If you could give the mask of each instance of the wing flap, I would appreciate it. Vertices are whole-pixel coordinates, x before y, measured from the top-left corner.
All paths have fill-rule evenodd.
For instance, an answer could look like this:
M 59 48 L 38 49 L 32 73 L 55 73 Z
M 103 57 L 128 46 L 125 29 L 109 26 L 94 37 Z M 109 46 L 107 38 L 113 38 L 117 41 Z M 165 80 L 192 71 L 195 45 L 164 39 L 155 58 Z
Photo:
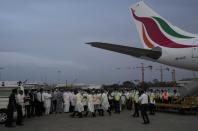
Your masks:
M 150 50 L 146 49 L 142 49 L 138 48 L 125 46 L 113 44 L 108 43 L 96 42 L 88 42 L 90 43 L 85 43 L 90 45 L 91 45 L 91 46 L 99 48 L 108 50 L 124 54 L 139 58 L 147 58 L 151 59 L 150 58 L 155 60 L 159 58 L 162 54 L 161 50 L 157 49 L 156 51 L 156 49 Z

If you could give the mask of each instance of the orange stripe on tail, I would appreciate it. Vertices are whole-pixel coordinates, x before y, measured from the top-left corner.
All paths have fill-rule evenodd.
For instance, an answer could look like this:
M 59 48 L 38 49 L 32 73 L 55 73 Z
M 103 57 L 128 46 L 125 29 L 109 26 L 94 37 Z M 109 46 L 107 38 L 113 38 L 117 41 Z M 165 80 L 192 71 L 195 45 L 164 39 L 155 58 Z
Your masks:
M 154 48 L 154 46 L 148 39 L 145 32 L 144 26 L 142 25 L 143 38 L 144 42 L 148 48 Z

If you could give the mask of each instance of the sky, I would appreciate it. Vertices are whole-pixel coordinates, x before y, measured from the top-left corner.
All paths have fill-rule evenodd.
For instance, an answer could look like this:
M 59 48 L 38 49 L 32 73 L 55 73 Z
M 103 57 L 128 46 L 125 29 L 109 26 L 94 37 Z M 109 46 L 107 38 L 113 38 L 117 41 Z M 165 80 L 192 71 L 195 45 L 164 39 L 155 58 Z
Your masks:
M 151 81 L 154 79 L 159 79 L 160 75 L 159 68 L 161 64 L 155 63 L 134 58 L 129 56 L 108 51 L 91 47 L 85 44 L 86 42 L 97 41 L 107 42 L 129 46 L 143 48 L 130 12 L 129 7 L 139 0 L 52 0 L 0 0 L 0 80 L 28 80 L 32 82 L 64 83 L 67 79 L 67 83 L 81 83 L 104 84 L 120 83 L 124 81 L 128 81 L 141 80 L 141 70 L 138 68 L 143 62 L 145 66 L 152 65 L 154 70 L 145 69 L 145 81 Z M 198 15 L 197 0 L 188 0 L 184 1 L 178 0 L 145 0 L 145 2 L 161 15 L 173 24 L 187 31 L 198 34 Z M 170 67 L 171 70 L 176 69 L 176 76 L 177 80 L 184 78 L 196 76 L 196 72 L 193 76 L 192 71 L 178 69 L 173 67 Z M 164 80 L 167 81 L 171 80 L 171 71 L 164 71 Z M 168 66 L 162 65 L 164 69 Z

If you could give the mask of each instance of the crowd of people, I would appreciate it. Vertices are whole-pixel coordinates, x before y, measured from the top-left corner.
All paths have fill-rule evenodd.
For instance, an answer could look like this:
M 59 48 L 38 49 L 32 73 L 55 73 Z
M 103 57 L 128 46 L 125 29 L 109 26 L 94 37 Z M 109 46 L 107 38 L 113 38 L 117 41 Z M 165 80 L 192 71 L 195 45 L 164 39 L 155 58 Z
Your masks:
M 143 124 L 147 124 L 150 122 L 147 114 L 147 110 L 149 109 L 149 113 L 155 115 L 155 102 L 161 102 L 168 103 L 180 95 L 175 91 L 171 93 L 165 90 L 154 90 L 156 91 L 150 90 L 146 91 L 133 89 L 89 89 L 85 90 L 79 89 L 58 89 L 58 88 L 50 90 L 45 90 L 42 88 L 38 90 L 37 89 L 27 90 L 23 91 L 21 90 L 17 92 L 17 89 L 14 89 L 11 94 L 9 99 L 8 110 L 8 119 L 5 125 L 7 127 L 13 127 L 13 113 L 16 108 L 17 112 L 17 116 L 16 125 L 23 126 L 23 118 L 25 117 L 29 118 L 37 116 L 39 117 L 45 115 L 61 113 L 71 113 L 70 115 L 72 118 L 77 117 L 81 118 L 84 117 L 89 117 L 104 116 L 106 111 L 110 117 L 112 115 L 112 111 L 119 114 L 123 109 L 132 110 L 134 107 L 133 117 L 139 117 L 139 110 L 143 119 Z

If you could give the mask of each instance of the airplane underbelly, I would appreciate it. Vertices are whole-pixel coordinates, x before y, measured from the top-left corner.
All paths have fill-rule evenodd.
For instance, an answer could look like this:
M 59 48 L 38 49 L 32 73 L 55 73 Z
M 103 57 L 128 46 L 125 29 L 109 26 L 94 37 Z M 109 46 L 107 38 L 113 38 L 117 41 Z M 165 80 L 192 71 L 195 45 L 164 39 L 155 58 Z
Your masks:
M 185 69 L 193 70 L 197 71 L 198 69 L 198 54 L 195 54 L 194 52 L 194 56 L 197 55 L 197 57 L 193 57 L 193 54 L 192 49 L 188 49 L 190 50 L 180 50 L 180 52 L 176 53 L 178 52 L 173 52 L 169 51 L 169 52 L 165 50 L 164 52 L 163 50 L 163 55 L 158 60 L 158 62 L 168 65 L 177 67 Z M 183 53 L 184 52 L 186 53 Z

